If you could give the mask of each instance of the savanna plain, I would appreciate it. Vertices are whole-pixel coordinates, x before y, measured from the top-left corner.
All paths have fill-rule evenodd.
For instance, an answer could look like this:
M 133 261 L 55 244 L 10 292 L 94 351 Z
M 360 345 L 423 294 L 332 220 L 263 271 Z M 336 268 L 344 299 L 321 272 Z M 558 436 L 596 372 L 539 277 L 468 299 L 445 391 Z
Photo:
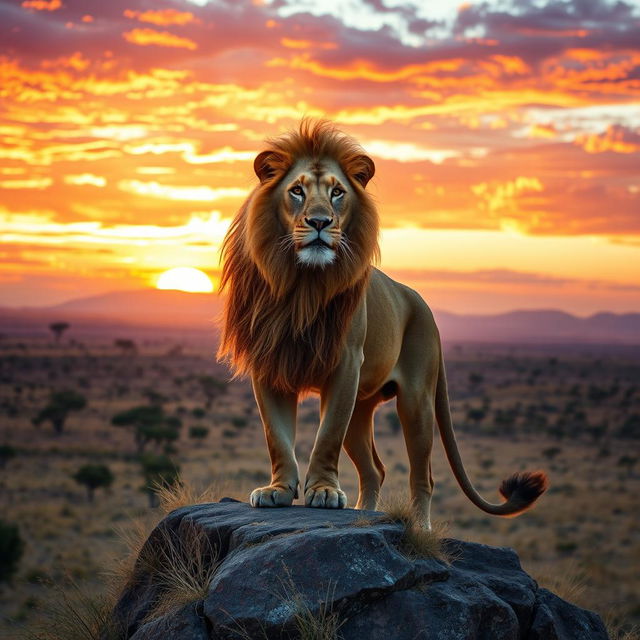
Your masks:
M 213 485 L 213 494 L 247 500 L 250 490 L 269 481 L 269 459 L 249 382 L 231 379 L 227 370 L 215 361 L 215 341 L 181 332 L 123 334 L 105 327 L 90 334 L 74 334 L 74 327 L 47 335 L 46 323 L 39 335 L 3 333 L 0 344 L 0 530 L 18 532 L 22 550 L 18 563 L 0 578 L 0 638 L 19 638 L 39 624 L 66 584 L 74 583 L 82 592 L 103 597 L 107 575 L 127 554 L 127 536 L 134 531 L 147 531 L 163 516 L 152 488 L 156 484 L 182 482 L 201 491 Z M 597 611 L 609 622 L 613 637 L 637 637 L 631 630 L 640 622 L 640 463 L 640 347 L 588 345 L 496 345 L 444 344 L 452 410 L 462 455 L 470 475 L 485 497 L 498 500 L 496 491 L 502 477 L 519 470 L 545 469 L 551 486 L 532 511 L 514 519 L 499 519 L 480 512 L 463 496 L 450 471 L 438 438 L 432 455 L 436 485 L 431 517 L 452 537 L 516 549 L 524 567 L 539 583 L 578 605 Z M 391 400 L 376 413 L 376 443 L 387 470 L 382 499 L 387 501 L 407 492 L 409 467 L 401 428 Z M 299 407 L 296 451 L 303 476 L 319 420 L 317 398 L 309 397 Z M 357 497 L 357 477 L 348 456 L 341 454 L 341 484 L 353 506 Z

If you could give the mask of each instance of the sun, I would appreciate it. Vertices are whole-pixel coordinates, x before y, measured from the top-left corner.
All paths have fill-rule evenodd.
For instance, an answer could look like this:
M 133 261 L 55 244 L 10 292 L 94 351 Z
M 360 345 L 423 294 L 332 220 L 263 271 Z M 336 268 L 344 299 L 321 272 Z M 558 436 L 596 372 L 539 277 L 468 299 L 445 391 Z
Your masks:
M 202 271 L 198 269 L 190 267 L 176 267 L 163 272 L 158 278 L 156 285 L 156 289 L 171 290 L 178 290 L 188 292 L 213 292 L 213 284 L 209 277 Z

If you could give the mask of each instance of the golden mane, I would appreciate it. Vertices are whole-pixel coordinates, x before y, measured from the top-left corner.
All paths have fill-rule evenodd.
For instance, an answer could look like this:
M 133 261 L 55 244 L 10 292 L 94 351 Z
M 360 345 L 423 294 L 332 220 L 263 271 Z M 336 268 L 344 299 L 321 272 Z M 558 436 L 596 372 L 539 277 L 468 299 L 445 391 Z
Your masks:
M 257 156 L 254 166 L 261 182 L 248 197 L 233 220 L 222 247 L 223 268 L 220 289 L 229 291 L 225 305 L 223 331 L 218 357 L 230 362 L 237 375 L 249 374 L 284 392 L 301 392 L 321 383 L 336 366 L 351 318 L 365 292 L 372 262 L 379 257 L 377 211 L 364 186 L 374 167 L 357 143 L 328 123 L 303 120 L 298 130 L 267 141 L 267 150 Z M 275 213 L 283 206 L 278 186 L 294 163 L 303 158 L 319 161 L 330 158 L 338 163 L 348 178 L 356 198 L 348 223 L 343 229 L 348 245 L 337 247 L 335 260 L 320 271 L 298 266 L 292 245 L 287 242 L 288 232 L 277 220 Z

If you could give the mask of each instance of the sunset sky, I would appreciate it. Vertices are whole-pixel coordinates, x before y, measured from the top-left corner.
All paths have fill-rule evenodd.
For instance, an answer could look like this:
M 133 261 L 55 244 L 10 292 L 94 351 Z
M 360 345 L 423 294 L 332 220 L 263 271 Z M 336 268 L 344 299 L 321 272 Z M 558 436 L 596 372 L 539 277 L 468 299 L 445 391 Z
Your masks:
M 46 305 L 110 291 L 154 287 L 160 274 L 173 267 L 196 267 L 217 280 L 220 243 L 231 218 L 256 181 L 251 164 L 264 139 L 294 127 L 303 115 L 329 118 L 360 141 L 376 163 L 377 173 L 370 186 L 381 212 L 382 269 L 420 290 L 432 307 L 457 312 L 488 313 L 527 308 L 559 308 L 582 316 L 598 311 L 640 311 L 640 0 L 506 0 L 479 2 L 368 0 L 0 0 L 0 306 Z

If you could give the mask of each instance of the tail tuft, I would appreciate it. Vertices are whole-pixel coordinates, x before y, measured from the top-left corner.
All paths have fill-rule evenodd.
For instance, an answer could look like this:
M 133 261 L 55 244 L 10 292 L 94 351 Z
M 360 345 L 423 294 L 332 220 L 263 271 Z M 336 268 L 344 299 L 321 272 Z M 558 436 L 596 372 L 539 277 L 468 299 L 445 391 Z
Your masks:
M 540 470 L 533 472 L 528 472 L 516 473 L 503 481 L 499 489 L 502 496 L 507 500 L 519 506 L 523 510 L 533 503 L 548 487 L 548 480 L 546 474 Z

